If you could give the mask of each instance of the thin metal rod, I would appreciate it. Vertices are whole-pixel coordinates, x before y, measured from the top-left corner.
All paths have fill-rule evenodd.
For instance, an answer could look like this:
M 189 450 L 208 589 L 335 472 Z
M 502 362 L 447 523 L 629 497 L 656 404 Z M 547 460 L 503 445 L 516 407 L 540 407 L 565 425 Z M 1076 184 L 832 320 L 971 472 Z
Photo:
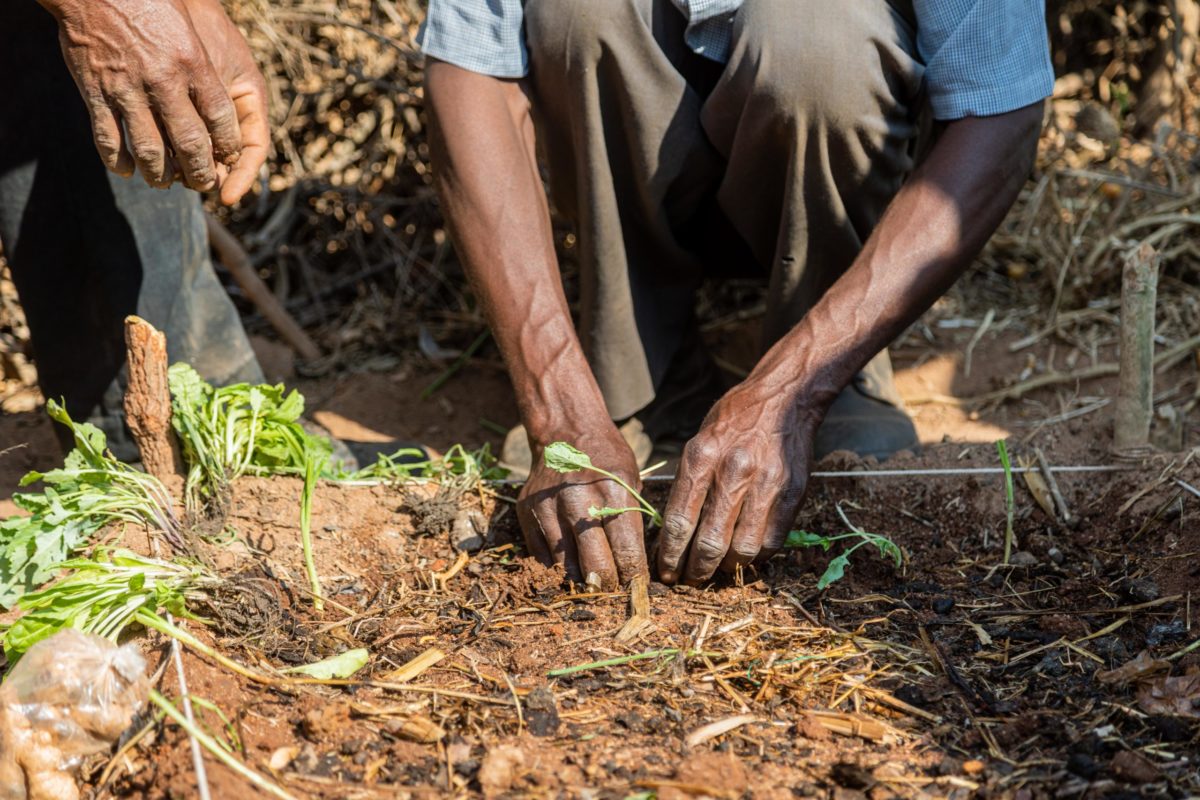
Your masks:
M 1004 467 L 981 467 L 977 468 L 940 468 L 828 471 L 815 471 L 810 473 L 810 479 L 860 478 L 946 477 L 988 475 L 1004 475 Z M 1073 466 L 1049 466 L 1050 472 L 1056 474 L 1089 473 L 1111 473 L 1137 470 L 1137 466 L 1111 465 L 1077 465 Z M 381 479 L 333 481 L 344 486 L 376 486 L 395 482 Z M 642 482 L 661 482 L 676 480 L 676 475 L 642 475 Z M 524 485 L 525 479 L 506 478 L 498 480 L 483 481 L 492 485 Z M 1012 467 L 1011 473 L 1016 474 L 1041 471 L 1039 467 Z
M 1004 475 L 1004 467 L 963 467 L 965 468 L 923 469 L 855 469 L 824 471 L 819 470 L 808 474 L 813 479 L 834 479 L 834 477 L 949 477 L 977 475 Z M 1119 463 L 1109 465 L 1079 465 L 1079 467 L 1050 467 L 1051 473 L 1126 473 L 1137 467 L 1123 467 Z M 675 475 L 642 475 L 642 482 L 656 482 L 677 480 Z M 503 480 L 486 482 L 498 486 L 521 486 L 525 481 L 507 477 Z M 1036 467 L 1013 467 L 1013 474 L 1028 473 L 1039 473 L 1040 469 Z

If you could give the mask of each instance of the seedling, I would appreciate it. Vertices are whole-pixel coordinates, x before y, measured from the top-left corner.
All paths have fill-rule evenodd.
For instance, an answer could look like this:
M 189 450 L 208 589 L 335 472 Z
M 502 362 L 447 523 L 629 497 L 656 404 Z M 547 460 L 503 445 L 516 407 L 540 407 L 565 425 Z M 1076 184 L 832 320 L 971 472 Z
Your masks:
M 1006 526 L 1004 544 L 1004 557 L 1002 562 L 1009 565 L 1015 537 L 1014 530 L 1015 504 L 1014 499 L 1014 486 L 1011 465 L 1005 440 L 997 440 L 996 446 L 1004 472 L 1006 499 Z
M 323 456 L 318 452 L 310 451 L 306 458 L 300 517 L 300 528 L 304 561 L 313 599 L 314 609 L 318 612 L 324 611 L 324 600 L 314 556 L 311 533 L 311 508 L 320 465 Z
M 833 536 L 825 536 L 801 530 L 793 530 L 788 535 L 784 544 L 784 548 L 797 548 L 820 547 L 827 553 L 837 540 L 859 540 L 830 561 L 817 583 L 818 590 L 823 590 L 835 582 L 843 578 L 845 571 L 850 564 L 849 556 L 858 549 L 867 545 L 872 545 L 878 549 L 881 557 L 893 559 L 897 568 L 901 566 L 903 559 L 903 552 L 889 537 L 859 530 Z
M 620 477 L 593 464 L 589 456 L 566 442 L 559 441 L 549 444 L 544 450 L 544 461 L 546 466 L 560 473 L 569 473 L 579 471 L 591 471 L 612 480 L 625 489 L 641 505 L 620 508 L 591 506 L 588 510 L 589 517 L 593 519 L 601 519 L 629 512 L 639 512 L 645 514 L 653 524 L 661 526 L 663 521 L 660 512 L 637 491 Z

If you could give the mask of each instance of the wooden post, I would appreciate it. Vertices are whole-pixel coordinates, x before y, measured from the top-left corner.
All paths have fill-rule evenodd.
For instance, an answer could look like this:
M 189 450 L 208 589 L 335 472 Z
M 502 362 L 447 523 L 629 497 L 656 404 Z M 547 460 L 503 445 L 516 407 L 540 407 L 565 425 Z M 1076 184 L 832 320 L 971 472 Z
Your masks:
M 1155 318 L 1157 279 L 1160 256 L 1150 244 L 1142 243 L 1136 250 L 1126 256 L 1123 268 L 1120 323 L 1119 384 L 1114 416 L 1114 451 L 1132 455 L 1148 450 L 1149 432 L 1153 411 L 1153 383 Z
M 165 482 L 170 476 L 183 476 L 183 466 L 178 443 L 173 434 L 171 426 L 171 403 L 167 373 L 168 363 L 165 336 L 142 318 L 130 315 L 125 321 L 125 332 L 129 378 L 124 404 L 127 424 L 139 449 L 145 470 Z

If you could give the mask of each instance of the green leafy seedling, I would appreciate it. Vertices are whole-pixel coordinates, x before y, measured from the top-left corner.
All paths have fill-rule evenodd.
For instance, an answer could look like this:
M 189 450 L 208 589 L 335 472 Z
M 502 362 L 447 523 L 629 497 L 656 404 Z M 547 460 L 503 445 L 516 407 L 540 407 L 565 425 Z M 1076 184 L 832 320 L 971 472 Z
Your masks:
M 1012 470 L 1005 440 L 997 440 L 996 446 L 1004 472 L 1006 499 L 1006 526 L 1004 544 L 1004 564 L 1009 565 L 1015 537 L 1014 530 L 1015 503 L 1014 496 L 1014 487 Z
M 888 537 L 863 531 L 856 531 L 833 536 L 825 536 L 801 530 L 793 530 L 788 535 L 784 544 L 784 548 L 799 548 L 820 547 L 825 553 L 830 550 L 834 542 L 849 539 L 859 540 L 830 561 L 817 583 L 818 590 L 823 590 L 843 577 L 850 564 L 849 556 L 859 548 L 869 545 L 876 547 L 882 558 L 891 558 L 897 567 L 902 566 L 903 554 L 900 548 Z
M 660 512 L 636 490 L 620 477 L 593 464 L 589 456 L 566 442 L 559 441 L 548 444 L 543 453 L 545 465 L 551 469 L 564 474 L 579 471 L 590 471 L 612 480 L 623 487 L 640 505 L 619 508 L 590 506 L 588 510 L 589 516 L 594 519 L 601 519 L 629 512 L 639 512 L 644 514 L 656 525 L 661 526 L 663 521 Z

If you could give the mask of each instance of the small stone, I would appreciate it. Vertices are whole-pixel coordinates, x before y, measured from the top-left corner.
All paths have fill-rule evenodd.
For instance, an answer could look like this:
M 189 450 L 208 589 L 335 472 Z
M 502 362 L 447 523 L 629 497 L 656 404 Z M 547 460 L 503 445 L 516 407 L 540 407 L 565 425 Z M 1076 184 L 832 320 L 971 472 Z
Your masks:
M 1094 759 L 1089 755 L 1077 752 L 1070 755 L 1067 760 L 1066 767 L 1068 771 L 1082 778 L 1089 780 L 1095 777 L 1098 772 L 1098 767 Z
M 555 698 L 550 689 L 545 686 L 539 686 L 529 693 L 524 702 L 524 714 L 527 726 L 531 734 L 540 737 L 551 736 L 556 732 L 560 724 L 560 719 Z
M 591 610 L 584 608 L 577 608 L 572 610 L 568 617 L 569 621 L 576 622 L 592 621 L 596 619 L 596 614 Z
M 659 597 L 670 593 L 671 589 L 663 583 L 653 581 L 649 584 L 648 591 L 648 597 Z
M 1167 623 L 1154 624 L 1146 635 L 1146 644 L 1150 647 L 1156 647 L 1164 643 L 1178 639 L 1186 635 L 1187 629 L 1182 619 L 1177 619 Z
M 945 597 L 939 597 L 934 600 L 932 604 L 934 612 L 940 615 L 944 615 L 950 612 L 955 606 L 955 602 L 953 598 Z
M 1129 580 L 1124 586 L 1124 590 L 1130 598 L 1138 602 L 1150 602 L 1159 598 L 1160 594 L 1159 588 L 1154 580 L 1147 577 Z
M 517 747 L 510 745 L 501 745 L 490 749 L 482 761 L 478 773 L 478 778 L 484 797 L 489 798 L 496 797 L 510 790 L 524 770 L 525 760 L 523 752 Z
M 482 549 L 485 545 L 489 526 L 487 518 L 480 511 L 463 509 L 457 513 L 451 527 L 450 538 L 452 546 L 459 551 L 468 552 L 475 552 Z
M 1157 766 L 1138 753 L 1131 751 L 1120 751 L 1112 759 L 1111 768 L 1117 776 L 1130 783 L 1152 783 L 1158 781 L 1162 776 L 1161 772 Z
M 962 767 L 963 773 L 972 776 L 981 774 L 985 768 L 985 764 L 980 760 L 974 759 L 963 762 Z
M 1038 560 L 1036 556 L 1026 551 L 1020 551 L 1011 555 L 1010 564 L 1017 567 L 1031 567 L 1038 564 Z
M 1055 547 L 1051 547 L 1048 551 L 1047 555 L 1054 564 L 1061 566 L 1065 561 L 1065 556 L 1059 548 Z

